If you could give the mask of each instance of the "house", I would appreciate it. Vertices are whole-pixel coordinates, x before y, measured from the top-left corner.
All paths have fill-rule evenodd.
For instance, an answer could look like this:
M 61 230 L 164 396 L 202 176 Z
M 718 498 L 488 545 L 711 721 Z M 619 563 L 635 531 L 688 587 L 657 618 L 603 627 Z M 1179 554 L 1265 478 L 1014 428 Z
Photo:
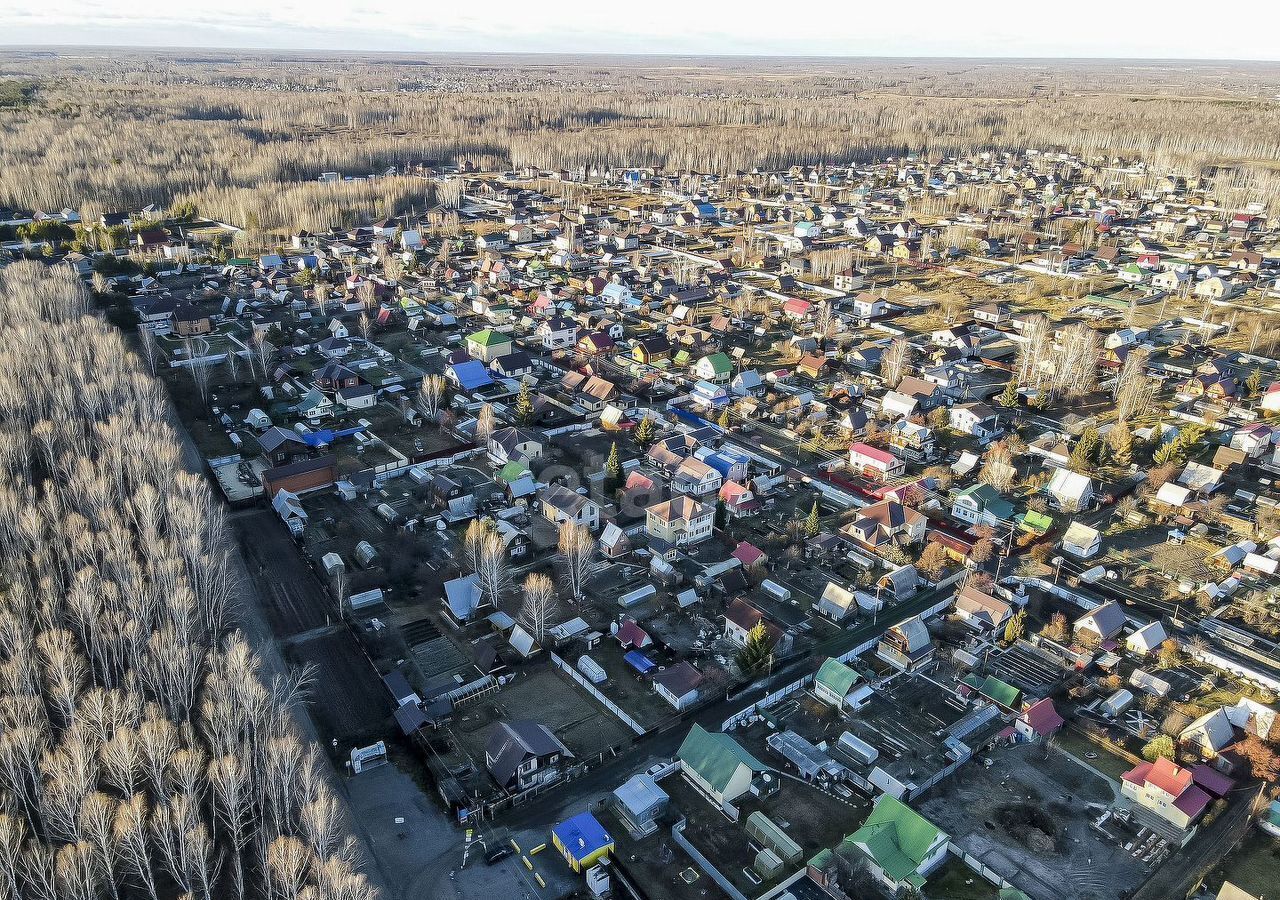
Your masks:
M 719 471 L 696 457 L 690 456 L 681 462 L 673 474 L 672 487 L 675 491 L 696 497 L 705 498 L 719 491 L 722 483 L 722 477 Z
M 1128 622 L 1125 612 L 1119 604 L 1113 601 L 1095 608 L 1077 619 L 1073 624 L 1073 630 L 1077 637 L 1093 638 L 1100 642 L 1111 640 L 1116 637 Z
M 543 454 L 543 442 L 540 435 L 527 429 L 512 427 L 497 429 L 491 434 L 488 444 L 488 453 L 494 465 L 500 467 L 509 462 L 530 462 L 541 458 Z
M 813 692 L 817 699 L 839 709 L 845 705 L 861 678 L 857 672 L 847 665 L 834 658 L 828 658 L 822 663 L 814 677 Z
M 1050 698 L 1044 698 L 1026 707 L 1015 719 L 1014 726 L 1016 733 L 1026 742 L 1049 739 L 1063 726 L 1064 720 L 1058 712 Z
M 1077 512 L 1087 509 L 1092 501 L 1094 494 L 1092 481 L 1087 476 L 1065 469 L 1057 469 L 1045 489 L 1051 501 L 1057 508 L 1067 512 Z
M 594 531 L 599 527 L 600 507 L 594 500 L 560 484 L 551 484 L 542 493 L 539 499 L 543 515 L 549 520 L 558 525 L 568 522 L 585 526 Z
M 473 573 L 444 582 L 443 588 L 444 592 L 443 603 L 444 610 L 451 621 L 458 625 L 464 625 L 474 621 L 479 611 L 491 605 L 481 588 L 478 576 Z
M 757 774 L 767 772 L 769 768 L 756 759 L 727 734 L 707 731 L 696 723 L 677 750 L 676 758 L 684 775 L 717 806 L 726 806 L 749 791 Z
M 378 390 L 373 385 L 359 384 L 354 386 L 341 388 L 335 392 L 335 398 L 338 404 L 344 408 L 350 410 L 370 409 L 376 405 Z
M 646 774 L 636 774 L 612 792 L 612 810 L 633 838 L 639 839 L 656 832 L 659 826 L 658 821 L 670 806 L 670 796 L 658 786 L 653 777 Z
M 901 475 L 905 472 L 905 462 L 888 451 L 873 447 L 860 441 L 851 445 L 849 452 L 850 467 L 855 471 L 875 480 L 885 481 Z
M 738 518 L 750 515 L 759 510 L 761 505 L 751 488 L 734 481 L 725 481 L 717 495 L 720 502 L 723 503 L 726 514 L 731 518 Z
M 817 612 L 837 622 L 841 622 L 851 614 L 856 614 L 858 606 L 856 591 L 847 588 L 834 581 L 828 581 L 816 607 Z
M 272 499 L 272 506 L 292 535 L 297 536 L 302 534 L 309 517 L 296 493 L 286 490 L 277 490 Z
M 508 722 L 500 722 L 495 726 L 486 743 L 485 752 L 486 767 L 499 786 L 505 790 L 518 793 L 559 779 L 564 762 L 575 757 L 546 726 L 530 720 L 515 720 Z
M 873 876 L 894 893 L 907 888 L 919 894 L 929 875 L 946 859 L 950 837 L 892 795 L 884 794 L 877 799 L 874 809 L 860 828 L 844 840 L 861 852 Z
M 448 380 L 461 390 L 468 392 L 472 392 L 491 385 L 493 381 L 488 370 L 483 362 L 477 359 L 472 359 L 464 362 L 452 363 L 446 366 L 445 375 Z
M 566 348 L 572 346 L 577 338 L 578 327 L 575 321 L 566 317 L 554 317 L 539 323 L 534 333 L 541 342 L 544 349 L 552 351 Z
M 1237 429 L 1232 433 L 1230 447 L 1242 451 L 1250 458 L 1261 458 L 1273 444 L 1273 433 L 1271 427 L 1265 424 L 1259 423 Z
M 955 404 L 948 411 L 948 425 L 955 430 L 982 439 L 992 437 L 1000 432 L 999 417 L 995 410 L 983 403 L 974 403 Z
M 876 656 L 898 669 L 910 671 L 925 667 L 933 661 L 934 645 L 926 627 L 920 616 L 915 616 L 890 627 L 881 638 L 876 649 Z
M 852 302 L 852 311 L 857 318 L 864 320 L 880 317 L 887 311 L 887 302 L 882 298 L 864 293 L 855 296 Z
M 180 337 L 191 337 L 209 334 L 214 330 L 211 318 L 193 303 L 180 303 L 175 306 L 172 316 L 172 332 Z
M 784 653 L 789 650 L 793 642 L 792 635 L 767 617 L 765 613 L 742 598 L 737 598 L 729 604 L 724 615 L 724 636 L 737 646 L 744 646 L 752 630 L 758 626 L 763 626 L 767 643 L 774 652 Z
M 994 632 L 1003 627 L 1013 615 L 1013 610 L 1009 603 L 983 591 L 976 587 L 966 584 L 956 596 L 956 610 L 957 618 L 980 631 Z
M 714 508 L 690 497 L 681 495 L 646 508 L 646 523 L 645 528 L 651 550 L 661 556 L 673 558 L 678 547 L 694 546 L 711 537 L 713 532 Z
M 1063 550 L 1080 559 L 1087 559 L 1093 557 L 1100 551 L 1102 543 L 1102 534 L 1096 529 L 1078 521 L 1071 524 L 1062 538 L 1062 546 Z
M 915 544 L 924 540 L 927 521 L 925 516 L 914 509 L 895 500 L 883 500 L 860 510 L 857 518 L 841 529 L 841 534 L 862 546 L 873 549 L 894 544 Z
M 723 384 L 730 381 L 733 369 L 733 363 L 729 356 L 721 351 L 701 357 L 694 366 L 694 375 L 699 379 L 716 384 Z
M 1155 620 L 1139 629 L 1128 636 L 1125 641 L 1125 647 L 1135 654 L 1144 655 L 1155 652 L 1168 637 L 1161 621 Z
M 614 842 L 611 836 L 589 811 L 585 811 L 564 822 L 557 824 L 552 830 L 552 844 L 575 873 L 583 873 L 607 857 L 614 849 Z
M 1003 324 L 1011 317 L 1011 309 L 1004 303 L 989 303 L 978 307 L 973 310 L 973 316 L 975 320 L 993 327 Z
M 637 337 L 632 343 L 632 357 L 637 362 L 648 365 L 656 365 L 663 361 L 670 359 L 672 351 L 670 340 L 664 335 L 660 334 Z
M 704 680 L 704 675 L 693 664 L 686 659 L 667 667 L 653 677 L 654 691 L 679 711 L 683 711 L 696 702 L 699 696 L 698 687 Z
M 513 343 L 511 337 L 507 335 L 492 329 L 485 329 L 467 337 L 465 342 L 468 355 L 487 364 L 512 352 Z
M 1161 757 L 1154 762 L 1143 762 L 1122 775 L 1121 794 L 1131 801 L 1130 810 L 1137 822 L 1148 827 L 1179 847 L 1194 834 L 1194 825 L 1211 803 L 1212 797 L 1195 783 L 1190 769 L 1181 767 L 1169 759 Z
M 978 483 L 954 493 L 950 513 L 955 519 L 975 525 L 997 525 L 1009 519 L 1014 514 L 1014 506 L 1008 501 L 1004 500 L 994 488 L 984 483 Z

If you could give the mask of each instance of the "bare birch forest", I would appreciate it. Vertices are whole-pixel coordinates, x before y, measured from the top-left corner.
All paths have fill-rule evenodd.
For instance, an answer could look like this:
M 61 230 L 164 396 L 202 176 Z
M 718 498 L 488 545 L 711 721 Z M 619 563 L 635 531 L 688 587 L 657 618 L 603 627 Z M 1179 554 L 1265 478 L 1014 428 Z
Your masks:
M 0 202 L 50 210 L 89 203 L 127 207 L 189 199 L 203 215 L 266 229 L 327 226 L 334 209 L 313 209 L 334 199 L 311 182 L 322 170 L 361 174 L 428 161 L 471 162 L 481 166 L 653 165 L 718 172 L 864 160 L 910 151 L 948 153 L 986 150 L 1061 149 L 1148 163 L 1159 170 L 1214 174 L 1211 190 L 1225 199 L 1239 194 L 1265 200 L 1280 194 L 1280 67 L 1267 64 L 1130 65 L 1115 63 L 966 64 L 954 62 L 731 60 L 699 64 L 652 60 L 556 60 L 366 57 L 312 59 L 261 54 L 235 58 L 193 54 L 82 55 L 72 58 L 0 53 L 0 77 L 30 79 L 37 87 L 29 105 L 0 112 Z M 341 221 L 421 208 L 431 200 L 405 178 L 373 188 L 373 197 L 339 199 Z
M 264 900 L 366 900 L 375 894 L 355 868 L 357 848 L 346 832 L 345 811 L 324 781 L 325 762 L 298 735 L 289 710 L 301 686 L 286 678 L 265 679 L 260 661 L 229 620 L 235 590 L 221 507 L 201 480 L 184 470 L 178 436 L 165 420 L 167 397 L 114 330 L 88 313 L 90 301 L 84 286 L 60 270 L 21 261 L 0 272 L 0 486 L 0 888 L 0 897 L 37 900 L 260 898 Z

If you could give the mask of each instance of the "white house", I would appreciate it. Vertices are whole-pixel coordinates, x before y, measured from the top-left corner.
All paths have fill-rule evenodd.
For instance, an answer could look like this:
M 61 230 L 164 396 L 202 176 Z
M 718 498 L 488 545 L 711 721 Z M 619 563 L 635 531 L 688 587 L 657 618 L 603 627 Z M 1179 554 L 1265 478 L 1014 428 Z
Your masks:
M 952 406 L 948 411 L 949 424 L 952 429 L 982 439 L 992 436 L 1000 431 L 999 418 L 995 410 L 983 403 L 965 403 Z
M 1065 551 L 1079 558 L 1084 559 L 1090 558 L 1097 554 L 1101 548 L 1102 537 L 1099 531 L 1081 522 L 1073 522 L 1068 529 L 1062 539 L 1062 546 Z
M 1057 469 L 1045 490 L 1058 508 L 1067 511 L 1081 511 L 1088 507 L 1093 497 L 1093 484 L 1087 476 L 1065 469 Z

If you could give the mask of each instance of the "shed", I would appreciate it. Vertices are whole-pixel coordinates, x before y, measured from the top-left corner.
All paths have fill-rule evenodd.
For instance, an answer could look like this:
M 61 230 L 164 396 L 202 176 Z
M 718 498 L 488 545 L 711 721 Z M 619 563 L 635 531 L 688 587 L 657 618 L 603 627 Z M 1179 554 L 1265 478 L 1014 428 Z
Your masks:
M 552 831 L 552 843 L 561 854 L 574 872 L 583 872 L 610 853 L 614 848 L 614 840 L 590 812 L 583 812 L 555 826 Z
M 649 775 L 637 774 L 613 791 L 613 808 L 619 819 L 633 837 L 640 838 L 656 832 L 658 826 L 657 821 L 669 806 L 670 798 Z

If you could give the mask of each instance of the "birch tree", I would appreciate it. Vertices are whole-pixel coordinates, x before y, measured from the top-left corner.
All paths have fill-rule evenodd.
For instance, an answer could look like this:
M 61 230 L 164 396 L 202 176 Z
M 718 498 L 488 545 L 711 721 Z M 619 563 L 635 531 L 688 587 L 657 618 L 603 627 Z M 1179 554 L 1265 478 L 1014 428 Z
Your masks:
M 591 531 L 585 526 L 566 521 L 560 526 L 557 547 L 557 556 L 562 572 L 563 583 L 573 602 L 579 602 L 583 598 L 587 583 L 599 568 L 595 556 L 597 545 Z
M 522 604 L 519 614 L 519 621 L 537 642 L 542 642 L 558 607 L 558 600 L 552 578 L 542 573 L 530 573 L 524 581 L 522 588 Z

